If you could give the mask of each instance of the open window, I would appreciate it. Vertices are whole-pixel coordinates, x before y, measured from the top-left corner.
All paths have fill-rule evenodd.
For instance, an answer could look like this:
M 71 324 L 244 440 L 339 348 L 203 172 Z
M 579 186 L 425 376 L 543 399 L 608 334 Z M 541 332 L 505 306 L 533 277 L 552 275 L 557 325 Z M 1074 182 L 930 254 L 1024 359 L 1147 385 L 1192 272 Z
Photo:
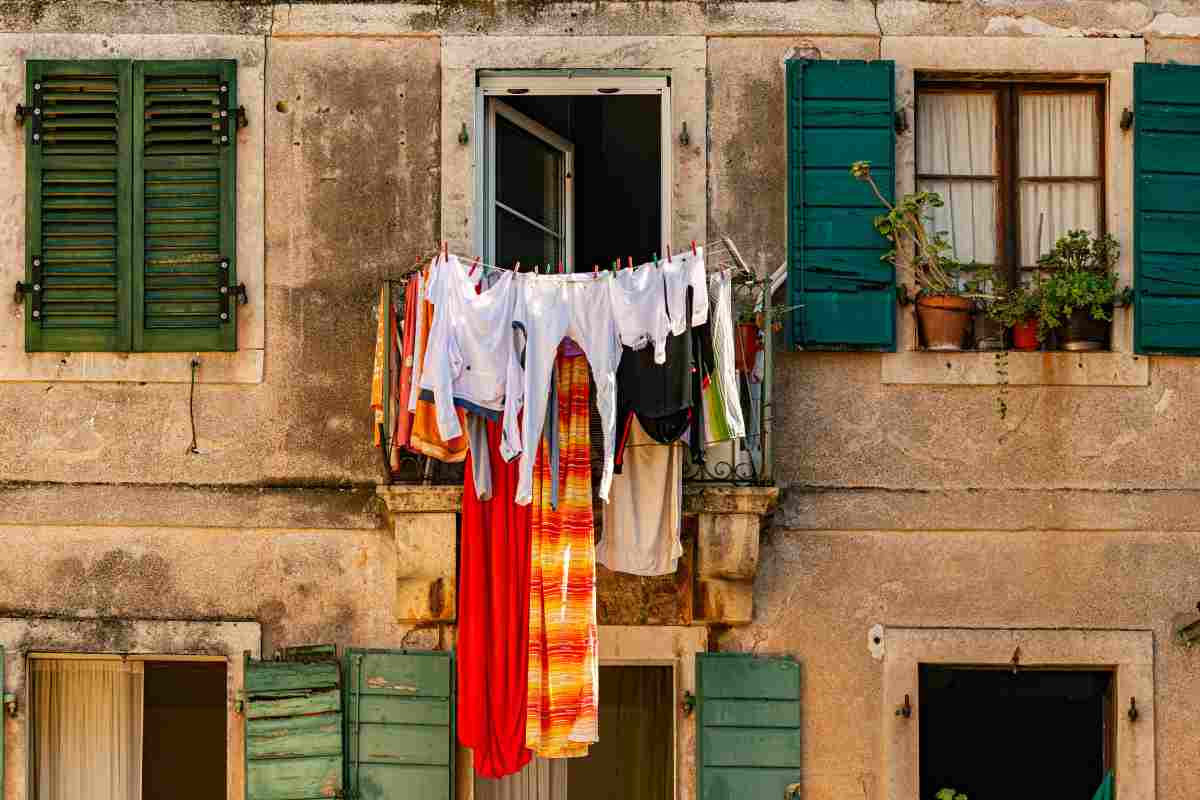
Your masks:
M 476 238 L 487 261 L 505 266 L 539 267 L 543 270 L 584 271 L 632 258 L 638 264 L 664 254 L 669 237 L 670 201 L 670 88 L 668 76 L 637 71 L 564 70 L 560 71 L 482 71 L 478 77 L 477 128 L 485 134 L 476 142 L 477 198 Z
M 1114 732 L 1113 705 L 1114 673 L 1104 670 L 973 668 L 922 664 L 919 669 L 920 691 L 920 798 L 932 798 L 942 788 L 953 788 L 974 800 L 1022 797 L 1092 798 L 1113 765 Z

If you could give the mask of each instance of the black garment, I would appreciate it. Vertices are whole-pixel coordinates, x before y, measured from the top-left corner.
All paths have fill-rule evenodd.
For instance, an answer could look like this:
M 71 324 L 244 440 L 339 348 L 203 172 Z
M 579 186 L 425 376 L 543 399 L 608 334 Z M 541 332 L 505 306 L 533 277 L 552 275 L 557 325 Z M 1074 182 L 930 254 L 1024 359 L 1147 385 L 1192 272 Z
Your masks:
M 615 454 L 615 471 L 619 472 L 631 417 L 634 413 L 648 436 L 661 444 L 676 442 L 690 426 L 692 430 L 690 446 L 693 462 L 702 463 L 704 442 L 702 392 L 704 377 L 712 372 L 715 364 L 709 323 L 694 327 L 690 325 L 693 297 L 690 287 L 687 291 L 686 313 L 689 325 L 682 334 L 669 336 L 666 345 L 666 362 L 660 365 L 655 363 L 653 346 L 647 346 L 637 350 L 624 346 L 617 373 L 617 430 Z

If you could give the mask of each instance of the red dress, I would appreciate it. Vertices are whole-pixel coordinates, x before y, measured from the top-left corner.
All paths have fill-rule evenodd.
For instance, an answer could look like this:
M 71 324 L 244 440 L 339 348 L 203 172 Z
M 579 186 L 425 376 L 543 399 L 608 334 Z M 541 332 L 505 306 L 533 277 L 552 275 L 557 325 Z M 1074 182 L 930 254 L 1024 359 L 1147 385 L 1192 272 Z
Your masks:
M 479 502 L 473 482 L 471 456 L 466 463 L 461 524 L 457 658 L 457 725 L 459 741 L 473 750 L 475 773 L 485 778 L 498 778 L 520 771 L 529 761 L 532 753 L 524 746 L 528 687 L 527 664 L 530 591 L 530 507 L 515 504 L 518 459 L 506 464 L 500 453 L 502 422 L 488 422 L 487 428 L 493 489 L 492 499 Z

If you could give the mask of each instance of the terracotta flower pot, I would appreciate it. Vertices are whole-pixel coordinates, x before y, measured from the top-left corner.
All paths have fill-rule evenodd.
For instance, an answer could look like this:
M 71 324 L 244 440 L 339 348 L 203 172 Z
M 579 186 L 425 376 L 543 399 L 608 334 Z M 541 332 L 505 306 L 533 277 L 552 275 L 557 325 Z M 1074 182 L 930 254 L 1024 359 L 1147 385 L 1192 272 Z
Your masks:
M 739 323 L 736 328 L 735 353 L 735 366 L 740 372 L 747 373 L 753 369 L 755 358 L 759 348 L 759 327 L 753 323 Z
M 1076 309 L 1068 318 L 1061 332 L 1062 350 L 1074 351 L 1100 350 L 1107 347 L 1111 325 L 1110 321 L 1093 319 L 1087 309 Z
M 925 347 L 933 351 L 957 351 L 961 349 L 971 322 L 971 300 L 953 295 L 925 295 L 917 300 L 916 309 L 921 337 Z
M 1036 318 L 1028 319 L 1016 324 L 1013 328 L 1013 348 L 1020 351 L 1033 351 L 1038 349 L 1039 343 L 1037 338 L 1038 322 Z

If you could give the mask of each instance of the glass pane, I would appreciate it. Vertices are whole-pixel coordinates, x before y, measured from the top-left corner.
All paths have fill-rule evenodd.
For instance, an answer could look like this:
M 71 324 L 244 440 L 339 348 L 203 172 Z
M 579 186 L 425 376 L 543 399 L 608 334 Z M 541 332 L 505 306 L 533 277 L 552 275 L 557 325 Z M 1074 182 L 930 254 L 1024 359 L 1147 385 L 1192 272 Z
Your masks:
M 561 215 L 563 184 L 561 153 L 504 118 L 496 115 L 496 197 L 498 201 L 556 232 L 561 232 Z
M 968 93 L 960 94 L 922 93 L 917 104 L 917 158 L 918 172 L 923 174 L 996 175 L 996 121 L 995 94 Z
M 996 265 L 998 248 L 997 237 L 997 185 L 993 182 L 971 181 L 943 181 L 923 180 L 918 182 L 918 189 L 938 192 L 946 205 L 934 211 L 931 231 L 943 233 L 954 248 L 953 252 L 960 261 Z
M 1024 94 L 1020 96 L 1019 141 L 1020 176 L 1097 176 L 1099 165 L 1099 121 L 1097 115 L 1097 95 L 1092 92 L 1075 94 Z
M 533 266 L 555 265 L 561 258 L 559 240 L 501 208 L 497 208 L 496 215 L 497 228 L 496 235 L 496 257 L 498 265 L 510 267 L 520 260 L 523 269 Z
M 1069 230 L 1082 229 L 1097 234 L 1099 189 L 1098 183 L 1023 183 L 1020 190 L 1021 265 L 1029 267 L 1036 266 L 1038 256 L 1048 253 L 1055 241 Z M 1041 229 L 1040 244 L 1038 240 L 1039 222 Z

